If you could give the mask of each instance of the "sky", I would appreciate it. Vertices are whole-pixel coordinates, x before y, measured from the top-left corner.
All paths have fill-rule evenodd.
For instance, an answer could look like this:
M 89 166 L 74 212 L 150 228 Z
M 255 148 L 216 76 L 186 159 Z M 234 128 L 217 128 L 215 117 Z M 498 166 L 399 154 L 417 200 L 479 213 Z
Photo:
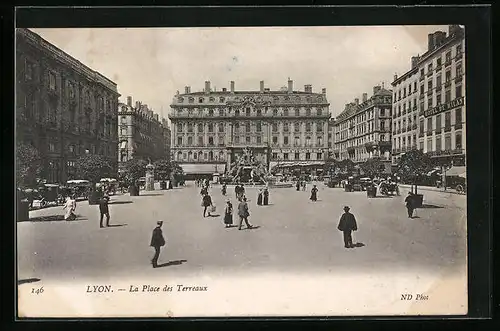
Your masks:
M 447 26 L 360 26 L 356 27 L 241 27 L 207 28 L 116 28 L 30 29 L 86 65 L 117 83 L 121 101 L 125 103 L 127 95 L 146 104 L 162 117 L 167 117 L 171 102 L 177 91 L 184 93 L 184 86 L 191 86 L 191 92 L 203 90 L 205 80 L 211 81 L 211 87 L 219 91 L 225 86 L 229 91 L 230 81 L 235 81 L 235 90 L 259 90 L 261 80 L 265 81 L 265 87 L 275 91 L 287 85 L 288 78 L 294 81 L 294 90 L 303 91 L 306 84 L 311 84 L 314 92 L 321 93 L 321 88 L 326 88 L 332 116 L 336 116 L 344 109 L 344 105 L 368 92 L 369 98 L 373 93 L 373 86 L 382 84 L 389 89 L 395 73 L 401 75 L 410 69 L 411 56 L 424 53 L 427 49 L 427 34 L 440 30 L 448 32 Z

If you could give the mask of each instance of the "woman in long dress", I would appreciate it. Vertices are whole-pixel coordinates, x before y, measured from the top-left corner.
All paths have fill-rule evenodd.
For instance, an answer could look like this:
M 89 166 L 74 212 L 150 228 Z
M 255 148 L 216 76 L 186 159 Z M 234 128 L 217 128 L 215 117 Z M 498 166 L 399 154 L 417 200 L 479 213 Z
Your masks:
M 226 202 L 224 217 L 224 223 L 226 228 L 230 228 L 233 223 L 233 208 L 232 204 L 229 199 Z
M 269 191 L 267 187 L 265 189 L 264 187 L 263 195 L 264 199 L 263 197 L 263 203 L 266 207 L 268 205 L 269 201 Z
M 258 206 L 262 205 L 263 195 L 263 190 L 261 189 L 259 189 L 257 201 L 257 205 L 260 205 Z
M 73 220 L 75 217 L 74 212 L 76 209 L 76 200 L 71 198 L 69 195 L 66 199 L 65 205 L 64 205 L 63 209 L 67 210 L 64 216 L 64 219 L 67 221 Z
M 317 194 L 318 190 L 316 186 L 317 185 L 313 185 L 313 187 L 311 191 L 311 195 L 310 200 L 313 201 L 317 201 Z

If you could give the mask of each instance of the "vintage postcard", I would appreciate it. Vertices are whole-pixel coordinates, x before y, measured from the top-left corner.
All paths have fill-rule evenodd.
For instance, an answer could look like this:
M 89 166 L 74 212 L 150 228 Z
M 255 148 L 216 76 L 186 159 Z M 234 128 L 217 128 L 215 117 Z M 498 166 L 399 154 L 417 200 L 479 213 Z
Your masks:
M 408 26 L 161 28 L 93 28 L 15 29 L 16 100 L 17 248 L 18 316 L 80 318 L 117 317 L 390 316 L 427 315 L 466 315 L 468 310 L 466 171 L 466 60 L 465 25 L 431 26 Z

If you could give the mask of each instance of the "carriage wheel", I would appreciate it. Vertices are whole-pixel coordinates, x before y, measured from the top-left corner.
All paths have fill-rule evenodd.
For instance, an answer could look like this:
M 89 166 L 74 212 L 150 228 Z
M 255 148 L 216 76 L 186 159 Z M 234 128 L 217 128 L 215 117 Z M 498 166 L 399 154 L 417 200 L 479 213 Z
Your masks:
M 459 184 L 459 185 L 456 186 L 456 191 L 459 193 L 463 193 L 464 191 L 464 190 L 463 186 Z

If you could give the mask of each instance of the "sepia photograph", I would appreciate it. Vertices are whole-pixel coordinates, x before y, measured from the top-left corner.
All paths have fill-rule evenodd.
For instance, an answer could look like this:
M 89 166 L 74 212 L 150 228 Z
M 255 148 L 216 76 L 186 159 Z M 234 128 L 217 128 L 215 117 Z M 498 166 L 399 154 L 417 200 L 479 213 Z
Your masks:
M 275 27 L 17 28 L 15 32 L 15 128 L 17 292 L 19 317 L 44 318 L 340 316 L 409 316 L 466 315 L 468 309 L 466 98 L 466 25 L 315 26 Z

